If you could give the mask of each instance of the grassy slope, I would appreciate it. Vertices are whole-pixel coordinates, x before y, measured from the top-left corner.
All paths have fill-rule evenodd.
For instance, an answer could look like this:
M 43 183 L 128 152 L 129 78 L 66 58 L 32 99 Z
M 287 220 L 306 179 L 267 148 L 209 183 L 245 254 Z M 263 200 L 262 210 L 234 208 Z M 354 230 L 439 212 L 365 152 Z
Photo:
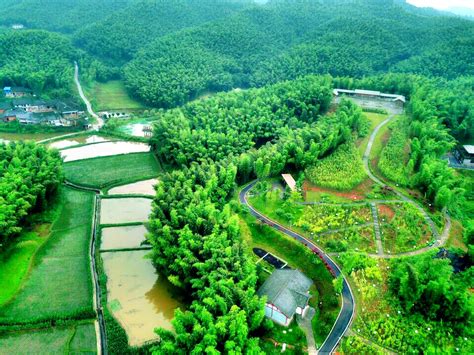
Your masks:
M 356 142 L 356 146 L 357 146 L 360 153 L 361 158 L 365 152 L 368 142 L 370 138 L 370 134 L 372 133 L 376 126 L 380 124 L 383 120 L 387 118 L 388 116 L 384 114 L 370 113 L 364 113 L 365 116 L 369 119 L 370 123 L 369 134 L 368 132 L 367 136 L 362 139 L 360 139 Z
M 36 231 L 31 231 L 22 233 L 17 240 L 17 242 L 0 255 L 0 306 L 10 299 L 17 291 L 30 269 L 30 266 L 36 253 L 41 246 L 48 240 L 47 236 L 42 236 Z
M 138 153 L 107 157 L 84 160 L 68 163 L 64 167 L 66 178 L 69 181 L 79 185 L 99 188 L 112 187 L 110 186 L 125 184 L 157 177 L 160 171 L 159 165 L 156 159 L 152 153 Z
M 94 82 L 87 91 L 90 98 L 92 98 L 94 107 L 99 111 L 106 110 L 133 109 L 140 109 L 146 107 L 129 96 L 122 81 L 110 81 L 105 83 Z
M 90 193 L 64 188 L 61 197 L 63 207 L 52 228 L 52 233 L 49 239 L 37 253 L 31 274 L 15 297 L 0 310 L 0 323 L 23 323 L 55 318 L 69 318 L 79 315 L 88 316 L 92 311 L 92 289 L 89 256 L 88 258 L 89 243 L 91 232 L 93 203 L 94 195 Z
M 26 354 L 35 354 L 86 353 L 96 353 L 97 348 L 96 343 L 95 328 L 93 323 L 84 323 L 64 328 L 51 328 L 39 330 L 8 333 L 0 335 L 0 353 L 5 354 L 12 354 L 20 352 Z
M 312 254 L 300 244 L 264 225 L 259 224 L 255 218 L 243 211 L 240 215 L 240 223 L 242 235 L 248 249 L 248 253 L 253 253 L 251 248 L 258 247 L 267 250 L 287 261 L 294 268 L 298 268 L 314 281 L 319 294 L 318 299 L 323 302 L 317 307 L 317 299 L 312 299 L 313 306 L 316 306 L 317 312 L 316 317 L 315 338 L 319 346 L 323 342 L 330 330 L 339 312 L 339 308 L 338 299 L 334 292 L 332 281 L 332 277 L 317 257 Z

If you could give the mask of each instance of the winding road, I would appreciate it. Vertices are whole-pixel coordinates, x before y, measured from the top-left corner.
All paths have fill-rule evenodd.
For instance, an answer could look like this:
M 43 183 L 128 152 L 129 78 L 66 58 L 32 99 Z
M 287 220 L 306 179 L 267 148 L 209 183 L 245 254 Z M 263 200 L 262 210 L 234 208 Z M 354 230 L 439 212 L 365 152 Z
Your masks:
M 319 256 L 334 277 L 343 276 L 342 303 L 342 307 L 334 325 L 326 339 L 321 346 L 318 352 L 320 354 L 331 354 L 337 346 L 350 325 L 354 316 L 355 308 L 355 303 L 353 294 L 349 284 L 337 264 L 333 261 L 329 255 L 324 252 L 312 242 L 301 235 L 289 229 L 265 216 L 251 206 L 248 202 L 247 196 L 249 191 L 253 188 L 257 181 L 254 181 L 241 190 L 239 194 L 239 199 L 242 204 L 246 206 L 251 214 L 259 220 L 280 232 L 283 233 L 299 242 Z
M 75 60 L 74 65 L 75 67 L 74 80 L 81 98 L 85 104 L 88 112 L 90 116 L 91 116 L 98 122 L 92 126 L 94 130 L 99 130 L 104 124 L 104 120 L 101 118 L 93 111 L 92 106 L 90 102 L 85 95 L 80 82 L 79 77 L 79 67 L 77 62 Z

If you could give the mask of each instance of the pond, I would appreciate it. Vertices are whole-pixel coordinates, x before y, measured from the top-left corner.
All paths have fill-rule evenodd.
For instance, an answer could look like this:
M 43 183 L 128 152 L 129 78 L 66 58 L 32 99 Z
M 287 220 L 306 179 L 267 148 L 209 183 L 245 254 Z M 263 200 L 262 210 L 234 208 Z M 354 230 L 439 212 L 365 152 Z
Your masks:
M 92 158 L 132 153 L 149 152 L 151 147 L 146 144 L 134 142 L 119 141 L 117 142 L 107 142 L 92 144 L 74 148 L 65 149 L 61 151 L 61 155 L 64 159 L 65 162 L 69 162 L 74 161 Z
M 58 149 L 62 149 L 70 147 L 81 144 L 89 144 L 93 143 L 106 142 L 111 140 L 109 139 L 95 135 L 91 135 L 93 136 L 83 136 L 73 137 L 48 144 L 49 147 Z
M 137 226 L 129 226 L 117 227 L 103 228 L 101 238 L 101 251 L 122 249 L 139 248 L 142 246 L 142 242 L 146 240 L 145 236 L 148 230 L 142 225 Z
M 147 128 L 151 126 L 151 125 L 150 121 L 149 123 L 135 123 L 126 125 L 120 128 L 121 131 L 132 136 L 139 137 L 145 137 L 147 136 L 145 130 L 144 132 L 144 128 Z
M 152 200 L 147 198 L 113 198 L 109 199 L 101 199 L 101 207 L 100 224 L 118 224 L 136 222 L 146 222 L 151 211 Z
M 130 184 L 115 187 L 109 190 L 108 193 L 109 195 L 132 194 L 138 194 L 154 196 L 156 193 L 153 187 L 158 183 L 158 179 L 151 179 L 149 180 L 145 180 Z
M 107 279 L 108 301 L 108 307 L 127 333 L 130 346 L 138 346 L 148 341 L 158 339 L 153 330 L 158 327 L 173 331 L 171 321 L 174 316 L 174 312 L 178 307 L 183 308 L 182 304 L 177 300 L 176 291 L 172 285 L 164 278 L 158 276 L 154 267 L 149 259 L 144 258 L 148 251 L 127 251 L 123 252 L 113 252 L 101 254 Z

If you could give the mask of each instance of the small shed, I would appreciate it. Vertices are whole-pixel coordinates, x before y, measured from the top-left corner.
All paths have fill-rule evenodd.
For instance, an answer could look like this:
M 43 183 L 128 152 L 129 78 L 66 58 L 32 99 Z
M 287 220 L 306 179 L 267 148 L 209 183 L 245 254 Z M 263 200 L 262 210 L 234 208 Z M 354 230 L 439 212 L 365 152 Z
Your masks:
M 275 322 L 284 326 L 288 326 L 293 319 L 296 313 L 304 318 L 309 308 L 308 302 L 310 298 L 309 289 L 314 282 L 298 270 L 286 269 L 279 269 L 274 271 L 257 292 L 258 296 L 266 296 L 265 315 Z
M 461 165 L 466 166 L 464 167 L 474 168 L 474 145 L 463 145 L 456 150 L 454 155 Z
M 297 190 L 296 186 L 296 182 L 294 178 L 293 178 L 291 174 L 282 174 L 282 177 L 283 179 L 286 183 L 292 192 Z

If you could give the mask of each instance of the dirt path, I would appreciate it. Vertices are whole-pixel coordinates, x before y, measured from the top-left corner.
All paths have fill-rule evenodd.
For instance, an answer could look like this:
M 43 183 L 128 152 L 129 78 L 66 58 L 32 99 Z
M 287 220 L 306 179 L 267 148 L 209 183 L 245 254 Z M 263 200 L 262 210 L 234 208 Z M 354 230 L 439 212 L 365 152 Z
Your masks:
M 80 82 L 79 77 L 79 67 L 77 63 L 78 62 L 74 62 L 75 67 L 74 80 L 76 84 L 79 94 L 81 98 L 85 104 L 87 108 L 87 112 L 98 122 L 92 126 L 94 130 L 99 130 L 104 124 L 104 120 L 101 118 L 93 111 L 92 106 L 90 102 L 85 95 Z
M 411 252 L 392 254 L 387 254 L 383 252 L 380 234 L 377 230 L 379 227 L 375 202 L 372 203 L 372 209 L 374 217 L 374 224 L 377 242 L 377 254 L 370 254 L 368 255 L 384 258 L 393 258 L 401 256 L 412 256 L 421 254 L 443 245 L 448 239 L 451 226 L 451 220 L 445 209 L 444 214 L 446 221 L 444 229 L 441 235 L 439 233 L 434 222 L 424 208 L 417 203 L 416 201 L 411 199 L 398 190 L 394 188 L 393 191 L 399 197 L 401 201 L 413 204 L 423 215 L 425 220 L 429 226 L 436 240 L 435 244 Z M 378 133 L 382 127 L 389 123 L 394 118 L 393 114 L 377 126 L 372 133 L 368 142 L 367 147 L 363 156 L 363 164 L 366 172 L 370 179 L 380 186 L 386 186 L 386 184 L 372 173 L 370 166 L 370 156 L 374 142 Z

